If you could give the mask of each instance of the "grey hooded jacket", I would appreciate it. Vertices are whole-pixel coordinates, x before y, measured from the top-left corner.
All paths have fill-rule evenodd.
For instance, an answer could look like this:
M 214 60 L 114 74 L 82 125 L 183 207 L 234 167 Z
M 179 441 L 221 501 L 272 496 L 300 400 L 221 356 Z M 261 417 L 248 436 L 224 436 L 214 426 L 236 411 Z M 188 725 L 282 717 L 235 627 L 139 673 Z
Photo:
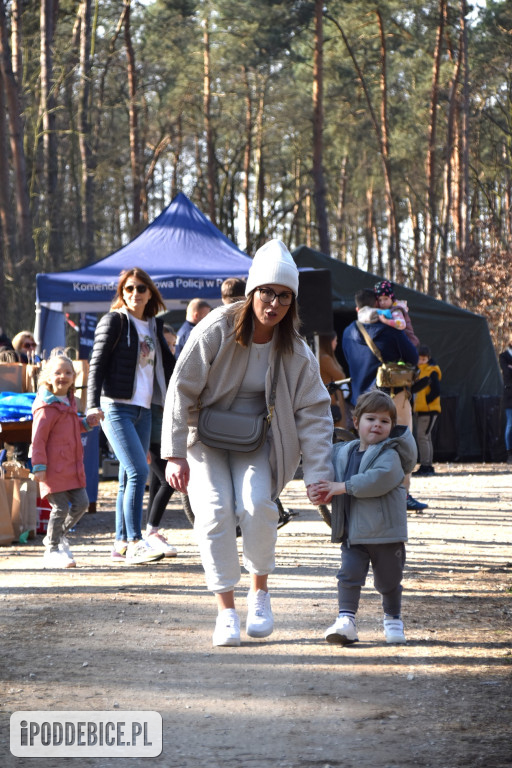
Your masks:
M 416 443 L 409 429 L 404 426 L 396 426 L 386 440 L 366 449 L 362 458 L 358 473 L 345 480 L 345 474 L 351 453 L 359 448 L 359 440 L 336 444 L 333 448 L 333 462 L 336 481 L 346 483 L 346 494 L 334 496 L 332 503 L 332 522 L 331 541 L 336 542 L 346 541 L 347 545 L 372 543 L 373 544 L 407 541 L 407 523 L 406 490 L 403 484 L 404 476 L 414 468 L 417 457 Z M 349 503 L 348 531 L 345 531 L 347 494 L 350 498 Z

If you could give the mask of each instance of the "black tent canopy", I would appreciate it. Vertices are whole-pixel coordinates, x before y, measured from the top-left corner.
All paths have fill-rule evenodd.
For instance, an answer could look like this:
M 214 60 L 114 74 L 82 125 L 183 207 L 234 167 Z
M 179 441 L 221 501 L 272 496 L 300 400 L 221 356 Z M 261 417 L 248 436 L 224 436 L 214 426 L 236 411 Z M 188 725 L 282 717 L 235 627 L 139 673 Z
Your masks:
M 486 319 L 481 316 L 403 286 L 396 286 L 395 297 L 407 301 L 414 330 L 421 342 L 428 345 L 442 372 L 442 394 L 455 396 L 457 402 L 456 425 L 458 458 L 467 459 L 482 456 L 482 442 L 477 423 L 474 402 L 475 396 L 500 396 L 502 391 L 501 373 Z M 344 328 L 356 317 L 354 295 L 360 289 L 373 288 L 374 284 L 383 278 L 334 259 L 305 246 L 301 246 L 292 253 L 299 268 L 327 269 L 331 272 L 334 324 L 340 338 Z

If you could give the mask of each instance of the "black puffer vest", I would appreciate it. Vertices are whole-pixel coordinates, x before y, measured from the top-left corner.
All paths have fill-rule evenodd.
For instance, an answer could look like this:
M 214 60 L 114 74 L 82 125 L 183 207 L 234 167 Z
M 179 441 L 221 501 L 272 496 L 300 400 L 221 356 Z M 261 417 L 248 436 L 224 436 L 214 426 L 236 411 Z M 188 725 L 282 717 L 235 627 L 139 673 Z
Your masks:
M 102 317 L 96 327 L 94 343 L 90 363 L 87 399 L 87 410 L 100 407 L 100 395 L 116 399 L 130 399 L 133 394 L 139 349 L 138 334 L 134 324 L 130 323 L 126 315 L 120 312 L 112 311 Z M 157 338 L 161 349 L 166 385 L 174 368 L 175 362 L 163 335 L 163 320 L 156 318 Z

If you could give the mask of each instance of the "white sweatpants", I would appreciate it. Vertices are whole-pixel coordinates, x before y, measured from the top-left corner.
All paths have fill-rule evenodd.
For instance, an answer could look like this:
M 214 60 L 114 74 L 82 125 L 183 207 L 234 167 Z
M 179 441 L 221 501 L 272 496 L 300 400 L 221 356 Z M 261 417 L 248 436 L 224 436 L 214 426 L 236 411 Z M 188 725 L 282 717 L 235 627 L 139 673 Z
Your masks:
M 255 453 L 243 453 L 212 448 L 198 442 L 188 449 L 187 456 L 190 468 L 189 497 L 195 517 L 195 528 L 208 589 L 216 593 L 231 591 L 240 580 L 241 572 L 236 539 L 236 525 L 242 529 L 243 565 L 250 574 L 265 575 L 275 568 L 275 548 L 279 515 L 276 505 L 270 497 L 271 483 L 271 470 L 269 462 L 269 445 L 265 444 Z

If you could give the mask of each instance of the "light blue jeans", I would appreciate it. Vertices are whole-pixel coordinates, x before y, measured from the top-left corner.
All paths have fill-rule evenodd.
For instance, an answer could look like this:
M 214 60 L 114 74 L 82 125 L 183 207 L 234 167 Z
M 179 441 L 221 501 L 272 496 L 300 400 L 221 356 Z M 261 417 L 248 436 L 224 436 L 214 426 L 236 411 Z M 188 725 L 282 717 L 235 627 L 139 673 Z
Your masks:
M 141 528 L 143 508 L 143 500 L 148 471 L 147 455 L 149 447 L 151 428 L 151 410 L 138 406 L 121 403 L 110 403 L 103 407 L 105 417 L 101 424 L 105 434 L 119 462 L 119 488 L 116 503 L 116 517 L 115 534 L 116 540 L 135 541 L 142 538 Z

